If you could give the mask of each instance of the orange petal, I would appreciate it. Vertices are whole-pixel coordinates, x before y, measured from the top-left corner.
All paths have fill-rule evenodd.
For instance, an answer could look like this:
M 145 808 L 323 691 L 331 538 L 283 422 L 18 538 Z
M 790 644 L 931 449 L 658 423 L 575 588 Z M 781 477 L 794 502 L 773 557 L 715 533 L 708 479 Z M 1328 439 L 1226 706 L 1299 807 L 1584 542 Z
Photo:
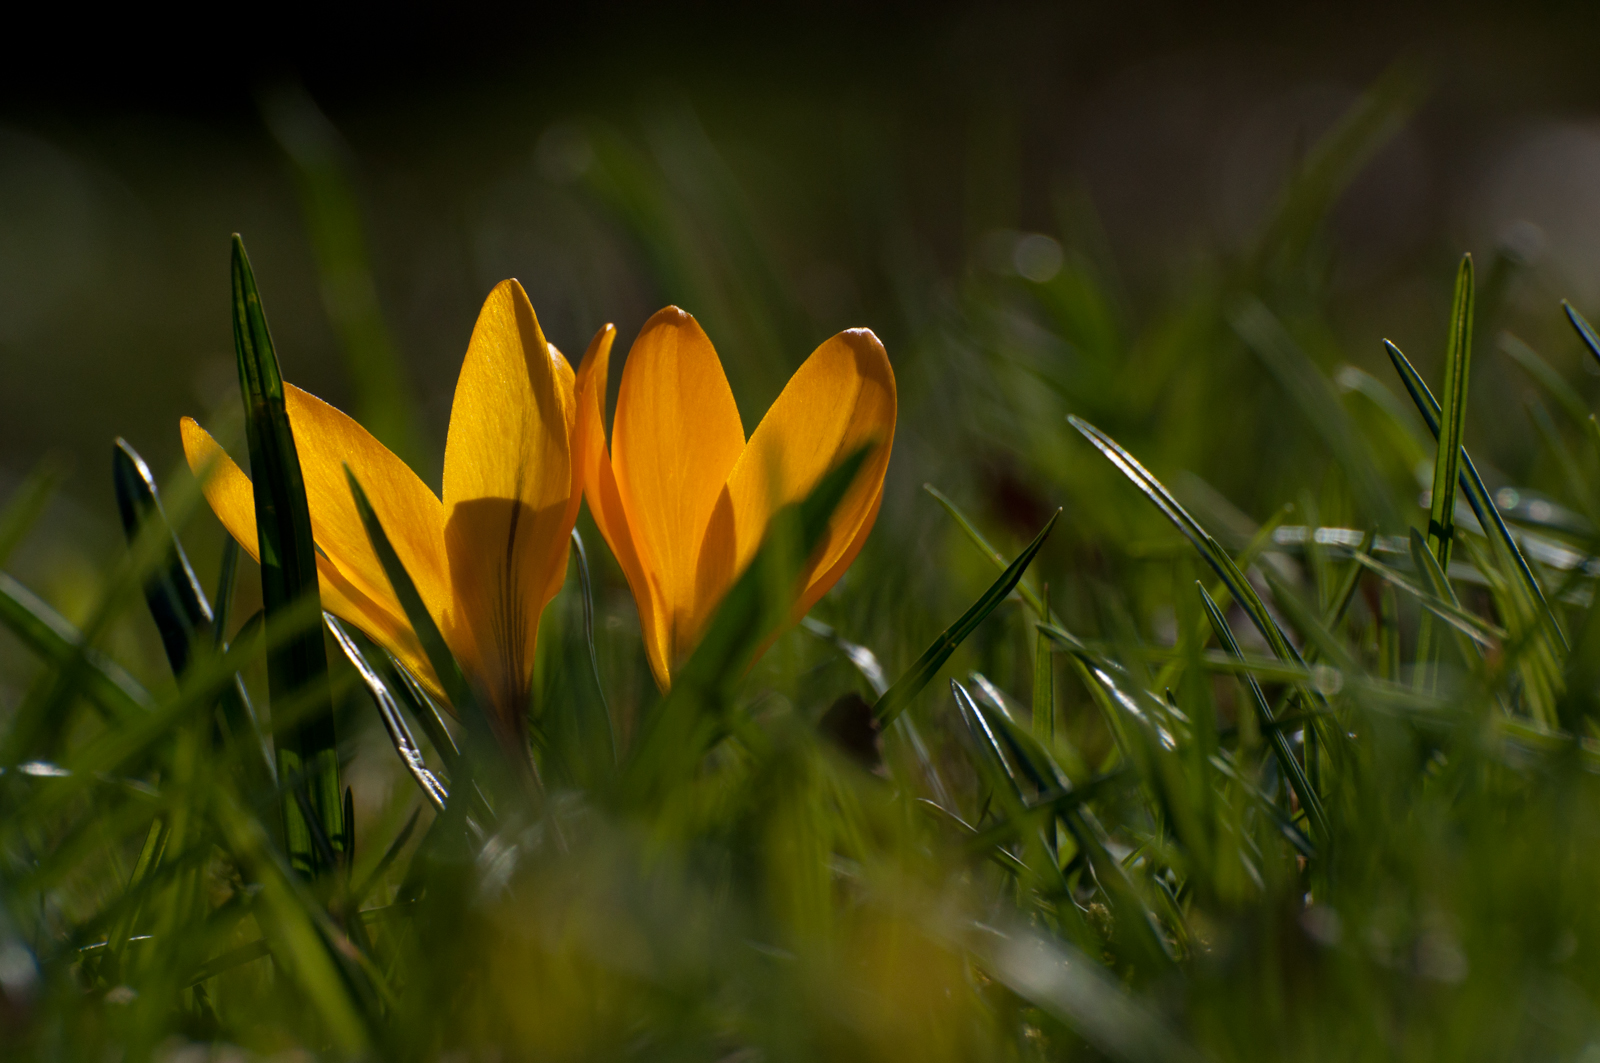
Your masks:
M 452 597 L 443 545 L 443 510 L 439 500 L 410 468 L 346 414 L 293 385 L 285 385 L 286 404 L 298 451 L 316 544 L 355 588 L 399 618 L 405 616 L 371 544 L 355 504 L 344 469 L 346 463 L 360 482 L 398 556 L 436 623 L 442 622 Z
M 701 543 L 720 494 L 745 442 L 738 410 L 714 348 L 693 317 L 672 306 L 651 317 L 632 347 L 623 372 L 613 432 L 612 458 L 620 503 L 642 566 L 652 580 L 662 616 L 658 631 L 646 622 L 646 637 L 657 640 L 650 650 L 657 674 L 688 652 L 699 633 L 696 600 Z
M 640 559 L 621 501 L 605 436 L 604 412 L 609 370 L 609 357 L 616 333 L 609 323 L 595 335 L 586 353 L 577 377 L 578 423 L 575 445 L 591 516 L 624 573 L 636 603 L 647 656 L 658 684 L 665 690 L 669 679 L 665 620 L 660 599 Z
M 253 560 L 259 561 L 259 546 L 252 483 L 232 459 L 194 419 L 185 416 L 180 422 L 181 436 L 186 458 L 191 469 L 197 477 L 202 477 L 202 489 L 207 502 L 225 528 Z
M 324 551 L 316 559 L 319 578 L 319 593 L 324 609 L 350 622 L 402 661 L 437 700 L 444 701 L 443 693 L 412 630 L 396 605 L 371 597 L 347 577 Z M 181 434 L 188 463 L 197 476 L 204 476 L 203 488 L 206 499 L 226 529 L 253 559 L 260 560 L 252 482 L 208 433 L 189 417 L 181 420 Z
M 732 574 L 742 572 L 752 559 L 777 509 L 803 499 L 829 470 L 865 444 L 873 447 L 849 491 L 831 518 L 824 537 L 801 574 L 797 618 L 826 592 L 855 558 L 876 517 L 893 438 L 897 406 L 895 378 L 882 345 L 870 330 L 853 328 L 824 342 L 800 367 L 761 422 L 728 479 L 732 529 L 723 529 L 720 541 L 708 535 L 706 552 L 727 551 L 731 532 Z
M 476 323 L 455 392 L 444 463 L 445 541 L 455 601 L 446 624 L 447 637 L 464 665 L 483 683 L 502 725 L 519 733 L 532 671 L 539 616 L 564 579 L 572 520 L 575 515 L 571 436 L 576 415 L 572 370 L 544 338 L 528 298 L 517 281 L 499 283 L 486 300 Z

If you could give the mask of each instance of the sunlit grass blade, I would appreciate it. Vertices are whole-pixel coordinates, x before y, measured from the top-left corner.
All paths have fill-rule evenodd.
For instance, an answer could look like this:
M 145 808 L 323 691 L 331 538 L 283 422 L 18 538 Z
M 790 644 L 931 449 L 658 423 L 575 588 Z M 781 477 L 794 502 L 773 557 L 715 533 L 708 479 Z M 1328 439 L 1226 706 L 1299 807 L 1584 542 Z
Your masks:
M 142 457 L 125 441 L 118 438 L 113 449 L 113 479 L 118 506 L 130 547 L 136 544 L 146 522 L 156 522 L 171 544 L 165 566 L 157 566 L 145 584 L 145 597 L 175 676 L 185 673 L 194 650 L 224 646 L 210 606 L 177 536 L 167 521 L 155 481 Z M 273 769 L 255 713 L 241 679 L 225 686 L 218 703 L 217 737 L 224 744 L 236 744 L 243 759 L 246 790 L 252 799 L 269 791 L 273 785 Z M 237 564 L 237 546 L 230 537 L 227 544 L 234 549 L 224 555 Z M 224 587 L 231 592 L 231 576 Z
M 353 471 L 346 465 L 346 476 L 358 511 L 375 552 L 443 690 L 465 728 L 467 759 L 456 761 L 460 768 L 452 771 L 451 788 L 458 794 L 471 794 L 474 779 L 483 775 L 485 783 L 502 791 L 502 796 L 509 796 L 512 777 L 528 767 L 500 745 L 475 690 L 463 672 L 405 568 Z
M 174 673 L 181 674 L 187 667 L 192 643 L 197 639 L 210 639 L 213 614 L 181 544 L 167 525 L 171 547 L 164 567 L 157 567 L 145 585 L 145 597 Z M 147 520 L 167 524 L 155 482 L 142 458 L 125 440 L 118 438 L 113 446 L 113 480 L 116 498 L 125 533 L 131 543 L 137 539 L 140 530 Z
M 1507 631 L 1456 605 L 1453 605 L 1390 567 L 1365 554 L 1357 554 L 1358 562 L 1381 577 L 1394 588 L 1410 595 L 1429 611 L 1485 648 L 1492 648 L 1507 639 Z
M 844 638 L 832 627 L 809 616 L 801 621 L 802 628 L 819 639 L 835 647 L 848 660 L 867 683 L 875 698 L 881 697 L 888 689 L 889 683 L 881 663 L 876 655 L 869 648 Z
M 257 523 L 263 600 L 269 637 L 284 612 L 301 600 L 319 597 L 316 552 L 298 453 L 286 408 L 284 387 L 275 350 L 250 264 L 239 235 L 232 239 L 232 287 L 233 331 L 246 424 Z M 343 804 L 332 702 L 307 714 L 293 730 L 278 733 L 276 745 L 280 781 L 302 780 L 324 836 L 330 839 L 344 839 Z M 273 705 L 303 689 L 326 688 L 328 664 L 321 630 L 312 626 L 268 656 L 269 691 Z M 317 857 L 298 802 L 286 794 L 284 804 L 285 836 L 291 864 L 300 873 L 316 876 L 332 871 Z
M 424 756 L 402 714 L 395 698 L 379 673 L 368 661 L 360 648 L 336 618 L 325 612 L 324 623 L 350 662 L 356 669 L 374 700 L 390 740 L 405 767 L 429 801 L 442 811 L 449 796 L 448 790 L 427 765 Z
M 881 696 L 873 707 L 874 714 L 886 727 L 933 678 L 944 663 L 989 614 L 1005 600 L 1020 581 L 1026 569 L 1041 548 L 1060 515 L 1058 509 L 1031 542 L 972 606 L 940 635 L 905 673 Z
M 460 749 L 437 704 L 406 667 L 391 654 L 386 653 L 385 658 L 389 666 L 390 675 L 395 681 L 389 684 L 390 690 L 402 701 L 423 730 L 442 761 L 447 774 L 456 775 Z
M 1003 555 L 989 543 L 987 539 L 969 518 L 942 492 L 930 484 L 924 484 L 924 490 L 942 506 L 972 542 L 1004 572 L 1010 565 Z M 1042 596 L 1034 591 L 1025 580 L 1019 580 L 1015 589 L 1019 595 L 1037 615 L 1040 621 L 1051 622 L 1053 618 L 1049 615 L 1047 603 Z
M 1181 505 L 1165 486 L 1151 474 L 1128 452 L 1107 435 L 1076 416 L 1069 416 L 1068 421 L 1082 434 L 1154 503 L 1157 507 L 1191 542 L 1221 579 L 1226 589 L 1244 610 L 1273 651 L 1282 659 L 1299 661 L 1299 656 L 1239 567 L 1222 547 Z
M 7 500 L 4 510 L 0 512 L 0 567 L 3 567 L 37 521 L 67 475 L 67 462 L 62 456 L 51 454 L 41 460 Z
M 1564 650 L 1567 646 L 1567 638 L 1544 592 L 1471 459 L 1463 448 L 1461 455 L 1461 485 L 1475 516 L 1487 534 L 1491 528 L 1494 539 L 1513 561 L 1524 585 L 1537 603 Z M 1424 421 L 1435 438 L 1439 438 L 1440 405 L 1405 355 L 1392 343 L 1385 341 L 1385 350 Z
M 1456 489 L 1459 474 L 1470 369 L 1474 291 L 1472 256 L 1464 255 L 1458 268 L 1448 336 L 1437 451 L 1433 474 L 1428 543 L 1441 569 L 1447 571 L 1453 544 Z
M 1288 737 L 1281 728 L 1274 726 L 1276 722 L 1264 692 L 1253 675 L 1245 674 L 1246 685 L 1264 733 L 1268 735 L 1275 758 L 1307 814 L 1312 827 L 1312 837 L 1324 843 L 1330 836 L 1329 823 L 1320 797 L 1311 785 L 1302 766 L 1290 746 Z M 1225 618 L 1202 584 L 1196 583 L 1197 589 L 1217 637 L 1226 652 L 1237 658 L 1242 658 L 1243 654 Z

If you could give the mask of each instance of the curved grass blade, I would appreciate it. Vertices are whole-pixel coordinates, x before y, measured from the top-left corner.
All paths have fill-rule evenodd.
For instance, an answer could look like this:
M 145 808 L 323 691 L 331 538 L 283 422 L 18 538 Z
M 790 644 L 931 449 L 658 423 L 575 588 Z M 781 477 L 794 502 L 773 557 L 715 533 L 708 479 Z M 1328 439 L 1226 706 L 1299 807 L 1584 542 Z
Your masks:
M 1245 672 L 1246 683 L 1264 734 L 1269 734 L 1274 755 L 1312 824 L 1314 839 L 1325 843 L 1330 836 L 1329 825 L 1319 796 L 1312 787 L 1300 763 L 1295 757 L 1283 729 L 1274 725 L 1276 721 L 1265 695 L 1254 675 Z M 1218 640 L 1229 655 L 1242 659 L 1243 654 L 1225 618 L 1201 583 L 1196 585 Z
M 907 671 L 881 696 L 872 708 L 881 725 L 889 724 L 932 679 L 939 669 L 961 644 L 1016 587 L 1026 569 L 1041 548 L 1062 512 L 1058 509 L 1031 542 L 972 606 L 937 638 Z
M 1181 506 L 1173 495 L 1128 452 L 1107 435 L 1073 414 L 1067 420 L 1082 434 L 1150 499 L 1157 507 L 1191 542 L 1221 579 L 1224 585 L 1280 659 L 1304 663 L 1240 568 L 1214 538 Z
M 987 539 L 964 513 L 942 492 L 930 484 L 925 483 L 922 488 L 941 505 L 973 543 L 1003 571 L 1009 566 L 1004 557 Z M 1018 581 L 1015 591 L 1043 622 L 1052 622 L 1053 618 L 1049 614 L 1047 602 L 1024 581 Z
M 233 331 L 243 400 L 257 522 L 263 599 L 268 633 L 300 599 L 316 600 L 319 595 L 315 548 L 297 449 L 286 409 L 283 381 L 258 290 L 241 238 L 236 233 L 231 240 Z M 304 778 L 308 799 L 324 836 L 341 844 L 345 833 L 333 706 L 329 701 L 303 714 L 298 724 L 277 739 L 278 777 L 283 780 Z M 268 656 L 268 686 L 274 704 L 304 689 L 327 689 L 328 664 L 321 630 L 310 626 Z M 309 824 L 303 819 L 298 802 L 286 793 L 284 803 L 285 834 L 291 864 L 298 872 L 316 877 L 332 872 L 316 853 Z
M 1508 638 L 1508 632 L 1457 606 L 1452 605 L 1429 591 L 1407 579 L 1394 569 L 1365 554 L 1356 554 L 1357 561 L 1397 589 L 1409 594 L 1432 613 L 1485 648 L 1491 649 Z
M 453 734 L 445 723 L 439 707 L 411 673 L 397 658 L 386 652 L 385 656 L 389 665 L 391 677 L 398 679 L 398 683 L 389 683 L 392 693 L 398 693 L 433 745 L 442 762 L 447 773 L 453 775 L 457 773 L 457 762 L 460 756 L 460 749 Z
M 1462 448 L 1460 484 L 1481 527 L 1493 530 L 1494 538 L 1511 557 L 1523 581 L 1565 651 L 1568 647 L 1567 638 L 1542 588 L 1489 493 L 1471 458 Z M 1439 435 L 1440 405 L 1410 362 L 1394 344 L 1385 340 L 1385 350 L 1423 419 L 1437 441 Z
M 1434 470 L 1428 534 L 1428 543 L 1441 569 L 1447 571 L 1453 543 L 1456 488 L 1458 482 L 1470 368 L 1474 290 L 1472 258 L 1464 254 L 1458 269 L 1452 305 L 1441 408 L 1440 430 Z
M 1600 362 L 1600 336 L 1586 318 L 1577 311 L 1567 300 L 1562 299 L 1562 307 L 1569 321 L 1577 332 L 1584 345 L 1595 358 Z
M 844 639 L 833 627 L 807 616 L 801 622 L 802 628 L 819 639 L 835 647 L 855 668 L 872 690 L 875 698 L 882 697 L 889 687 L 886 675 L 878 658 L 868 647 Z
M 448 799 L 448 790 L 427 765 L 425 759 L 400 710 L 395 698 L 381 676 L 371 664 L 340 622 L 330 614 L 324 612 L 324 623 L 350 662 L 357 670 L 373 698 L 392 744 L 403 763 L 430 802 L 439 810 L 443 809 Z
M 117 438 L 113 450 L 113 480 L 116 499 L 124 530 L 131 544 L 146 521 L 153 520 L 166 527 L 170 544 L 164 570 L 158 566 L 145 583 L 145 597 L 174 673 L 180 675 L 187 669 L 192 642 L 210 636 L 214 616 L 181 544 L 168 525 L 153 478 L 144 460 L 124 439 Z
M 353 471 L 346 465 L 345 472 L 355 503 L 374 550 L 443 690 L 465 726 L 467 756 L 459 759 L 452 775 L 452 787 L 459 793 L 473 793 L 472 769 L 488 769 L 488 783 L 508 792 L 512 782 L 505 768 L 513 773 L 523 766 L 512 762 L 495 738 L 488 717 L 401 561 Z
M 182 676 L 188 669 L 195 648 L 226 649 L 207 599 L 177 536 L 167 520 L 156 483 L 142 457 L 124 439 L 117 438 L 113 452 L 113 479 L 119 511 L 130 546 L 135 545 L 146 522 L 155 522 L 170 544 L 164 569 L 157 564 L 145 585 L 145 597 L 175 676 Z M 236 676 L 220 696 L 216 738 L 221 746 L 237 742 L 243 756 L 247 798 L 267 793 L 274 787 L 271 758 L 242 678 Z M 227 545 L 234 549 L 224 555 L 237 561 L 237 543 L 229 536 Z

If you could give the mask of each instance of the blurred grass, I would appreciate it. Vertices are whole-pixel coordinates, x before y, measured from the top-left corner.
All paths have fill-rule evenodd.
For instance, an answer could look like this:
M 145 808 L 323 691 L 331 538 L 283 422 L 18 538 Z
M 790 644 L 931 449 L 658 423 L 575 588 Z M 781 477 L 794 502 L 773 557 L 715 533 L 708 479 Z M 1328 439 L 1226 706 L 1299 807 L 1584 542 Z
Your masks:
M 1328 214 L 1419 101 L 1419 78 L 1404 66 L 1380 78 L 1302 159 L 1247 247 L 1210 251 L 1161 297 L 1133 296 L 1084 196 L 1061 192 L 1055 227 L 1031 233 L 974 223 L 969 256 L 942 279 L 914 246 L 858 268 L 861 320 L 813 321 L 731 162 L 688 107 L 669 100 L 631 129 L 583 118 L 545 135 L 540 202 L 597 258 L 624 247 L 650 297 L 695 310 L 724 354 L 749 428 L 807 350 L 837 325 L 868 324 L 885 337 L 900 381 L 901 414 L 883 518 L 859 561 L 803 626 L 741 674 L 778 580 L 750 576 L 718 620 L 691 684 L 656 698 L 624 582 L 585 518 L 592 582 L 573 575 L 544 618 L 530 730 L 543 788 L 526 802 L 479 778 L 488 756 L 355 635 L 320 679 L 269 683 L 261 664 L 313 630 L 317 618 L 241 562 L 231 629 L 194 644 L 175 681 L 135 593 L 175 567 L 171 522 L 204 559 L 221 540 L 184 472 L 77 607 L 0 576 L 0 621 L 21 639 L 29 663 L 3 662 L 15 690 L 0 751 L 0 1035 L 11 1058 L 177 1060 L 221 1045 L 255 1058 L 977 1059 L 1586 1058 L 1600 1047 L 1600 926 L 1588 886 L 1600 871 L 1593 485 L 1600 461 L 1573 337 L 1556 298 L 1528 312 L 1503 297 L 1524 269 L 1510 252 L 1491 254 L 1475 318 L 1450 315 L 1450 257 L 1439 256 L 1429 353 L 1455 350 L 1459 388 L 1445 389 L 1443 461 L 1380 351 L 1344 347 Z M 266 104 L 290 158 L 358 413 L 396 445 L 434 452 L 378 301 L 356 193 L 333 130 L 305 97 Z M 278 742 L 312 720 L 334 733 L 352 816 L 337 875 L 315 881 L 275 837 L 286 791 L 251 768 L 250 735 L 218 735 L 211 710 L 239 675 Z M 34 533 L 57 474 L 47 465 L 6 503 L 0 546 Z M 1557 401 L 1527 416 L 1506 388 L 1465 384 L 1506 364 L 1532 375 Z M 996 578 L 1049 521 L 1014 595 Z M 1456 458 L 1487 481 L 1455 500 Z M 430 777 L 464 799 L 437 803 L 417 785 Z M 573 303 L 619 294 L 588 276 Z M 280 623 L 241 624 L 265 597 Z M 312 367 L 282 344 L 284 374 Z M 539 269 L 595 270 L 582 258 Z

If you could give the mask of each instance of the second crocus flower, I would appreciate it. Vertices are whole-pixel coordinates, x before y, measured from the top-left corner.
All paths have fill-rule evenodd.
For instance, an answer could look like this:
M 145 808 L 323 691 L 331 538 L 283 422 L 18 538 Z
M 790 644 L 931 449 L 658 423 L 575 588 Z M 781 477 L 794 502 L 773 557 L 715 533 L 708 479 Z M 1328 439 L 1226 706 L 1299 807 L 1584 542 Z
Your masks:
M 578 455 L 590 511 L 627 577 L 638 608 L 647 655 L 659 686 L 668 690 L 674 671 L 692 651 L 727 591 L 751 561 L 776 511 L 805 497 L 827 471 L 865 444 L 873 448 L 801 574 L 792 619 L 797 622 L 840 577 L 860 551 L 878 513 L 897 415 L 895 378 L 882 344 L 869 329 L 849 329 L 824 342 L 796 372 L 749 439 L 711 340 L 691 315 L 671 306 L 649 319 L 625 360 L 609 447 L 603 418 L 613 328 L 606 328 L 592 341 L 578 375 Z

